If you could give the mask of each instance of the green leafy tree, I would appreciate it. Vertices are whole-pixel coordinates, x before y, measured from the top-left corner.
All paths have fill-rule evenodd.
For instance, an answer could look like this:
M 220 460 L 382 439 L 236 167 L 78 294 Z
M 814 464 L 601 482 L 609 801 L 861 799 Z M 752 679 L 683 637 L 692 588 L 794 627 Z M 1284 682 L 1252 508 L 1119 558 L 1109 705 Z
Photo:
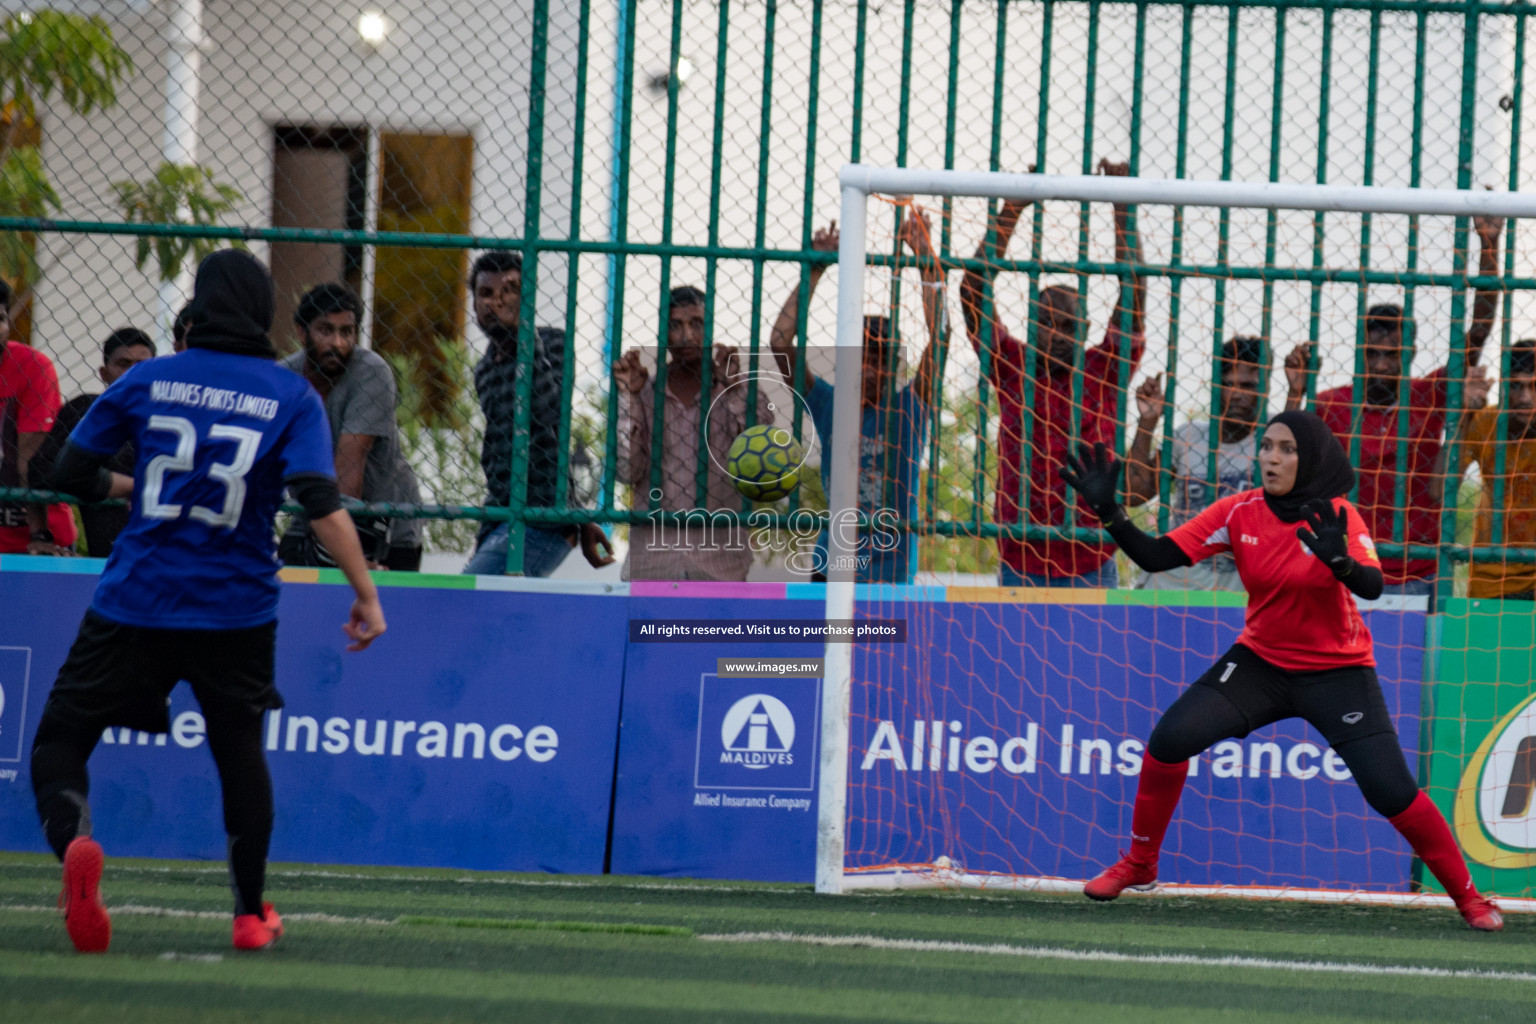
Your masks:
M 183 224 L 207 226 L 216 224 L 220 216 L 233 210 L 242 197 L 240 192 L 231 186 L 218 183 L 210 170 L 194 165 L 179 165 L 165 161 L 147 182 L 122 181 L 113 183 L 126 222 L 145 224 Z M 140 236 L 137 240 L 135 266 L 142 272 L 153 254 L 162 281 L 175 279 L 189 260 L 194 264 L 210 253 L 226 244 L 223 239 L 163 236 Z
M 0 217 L 46 217 L 61 208 L 61 199 L 48 179 L 31 126 L 35 125 L 38 104 L 58 99 L 73 112 L 83 115 L 117 106 L 119 88 L 135 67 L 103 18 L 46 10 L 17 12 L 0 19 Z M 199 167 L 163 164 L 146 183 L 122 182 L 114 184 L 126 222 L 211 224 L 239 200 L 239 192 L 214 180 L 212 173 Z M 198 257 L 221 244 L 210 240 L 139 238 L 139 269 L 154 255 L 161 280 L 173 280 L 191 254 Z M 27 233 L 0 232 L 0 275 L 13 280 L 34 281 L 38 273 L 34 244 Z

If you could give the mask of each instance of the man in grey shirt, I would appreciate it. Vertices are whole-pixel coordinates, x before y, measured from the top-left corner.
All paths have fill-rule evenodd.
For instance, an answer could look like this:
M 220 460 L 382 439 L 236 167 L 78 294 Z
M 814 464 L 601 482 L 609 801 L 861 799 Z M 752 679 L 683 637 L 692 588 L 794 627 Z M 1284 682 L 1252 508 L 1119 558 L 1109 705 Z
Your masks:
M 1269 354 L 1262 338 L 1235 336 L 1221 348 L 1215 487 L 1210 486 L 1210 421 L 1189 421 L 1175 429 L 1172 440 L 1173 474 L 1170 492 L 1169 529 L 1184 524 L 1218 499 L 1253 488 L 1260 406 Z M 1152 455 L 1152 436 L 1163 415 L 1166 400 L 1162 374 L 1149 378 L 1137 389 L 1138 427 L 1127 463 L 1128 504 L 1139 505 L 1157 496 L 1162 454 Z M 1145 589 L 1243 591 L 1231 555 L 1220 555 L 1191 566 L 1148 575 L 1142 585 Z M 1300 345 L 1285 361 L 1288 386 L 1286 409 L 1300 408 L 1304 398 L 1306 349 Z
M 402 454 L 396 417 L 397 389 L 392 368 L 377 353 L 357 346 L 361 302 L 351 290 L 340 284 L 321 284 L 301 297 L 293 317 L 303 348 L 282 360 L 282 365 L 304 376 L 323 398 L 332 433 L 338 483 L 342 495 L 369 501 L 411 504 L 420 503 L 419 481 Z M 359 530 L 371 567 L 415 572 L 420 566 L 422 550 L 418 520 L 359 518 Z M 285 564 L 329 565 L 329 555 L 314 540 L 303 517 L 296 517 L 279 546 Z

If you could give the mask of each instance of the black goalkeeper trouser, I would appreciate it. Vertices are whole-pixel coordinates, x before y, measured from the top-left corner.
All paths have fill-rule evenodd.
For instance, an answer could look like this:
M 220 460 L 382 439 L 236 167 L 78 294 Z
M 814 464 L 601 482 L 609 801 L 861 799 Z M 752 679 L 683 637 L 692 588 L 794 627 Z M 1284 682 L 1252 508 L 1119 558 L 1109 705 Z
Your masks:
M 169 730 L 166 697 L 180 680 L 189 682 L 205 716 L 207 742 L 219 774 L 236 914 L 261 913 L 266 862 L 273 822 L 272 787 L 262 747 L 263 713 L 282 704 L 273 683 L 275 623 L 244 629 L 208 631 L 144 629 L 113 622 L 92 611 L 88 612 L 46 704 L 32 748 L 31 773 L 39 816 L 50 846 L 61 859 L 71 840 L 90 833 L 88 761 L 106 727 L 119 726 L 159 734 Z
M 1240 739 L 1259 727 L 1297 716 L 1317 728 L 1349 768 L 1371 808 L 1389 819 L 1405 811 L 1420 791 L 1403 753 L 1374 669 L 1368 666 L 1351 666 L 1320 672 L 1298 673 L 1280 669 L 1239 643 L 1226 653 L 1176 700 L 1157 722 L 1146 749 L 1158 761 L 1171 764 L 1185 761 L 1224 739 Z

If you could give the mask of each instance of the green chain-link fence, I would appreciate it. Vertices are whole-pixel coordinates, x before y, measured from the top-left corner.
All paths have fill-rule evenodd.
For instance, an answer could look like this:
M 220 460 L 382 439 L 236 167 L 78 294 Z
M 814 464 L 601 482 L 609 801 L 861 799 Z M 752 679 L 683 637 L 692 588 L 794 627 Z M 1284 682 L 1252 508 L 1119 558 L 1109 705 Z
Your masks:
M 401 450 L 420 489 L 359 497 L 429 521 L 416 542 L 432 553 L 469 553 L 474 534 L 460 519 L 546 526 L 667 520 L 678 511 L 655 456 L 648 474 L 625 466 L 626 401 L 652 401 L 652 451 L 665 452 L 672 406 L 652 389 L 625 400 L 621 353 L 640 349 L 648 378 L 666 375 L 673 288 L 696 287 L 705 351 L 697 387 L 713 394 L 717 346 L 736 352 L 717 372 L 748 373 L 747 422 L 756 418 L 759 384 L 798 437 L 813 436 L 803 408 L 774 376 L 770 341 L 785 309 L 801 360 L 833 339 L 832 294 L 812 287 L 833 256 L 814 236 L 836 214 L 836 171 L 844 162 L 1090 174 L 1105 158 L 1143 176 L 1520 189 L 1528 5 L 1299 0 L 1230 3 L 541 0 L 504 6 L 160 1 L 19 8 L 4 21 L 5 160 L 0 178 L 0 267 L 14 284 L 13 335 L 53 360 L 65 398 L 97 390 L 102 341 L 117 327 L 138 326 L 165 352 L 198 254 L 227 240 L 245 243 L 274 270 L 279 351 L 301 348 L 293 314 L 312 285 L 339 282 L 358 294 L 358 336 L 392 368 Z M 1215 407 L 1219 344 L 1238 332 L 1263 338 L 1276 359 L 1294 343 L 1313 342 L 1311 392 L 1362 374 L 1367 306 L 1400 303 L 1419 376 L 1448 365 L 1447 436 L 1457 436 L 1469 288 L 1504 287 L 1487 365 L 1503 379 L 1536 274 L 1508 224 L 1495 280 L 1475 275 L 1472 226 L 1318 215 L 1183 231 L 1178 216 L 1140 223 L 1149 290 L 1146 369 L 1165 370 L 1164 465 L 1175 429 Z M 968 346 L 954 345 L 923 470 L 930 485 L 918 520 L 924 569 L 991 572 L 991 546 L 962 540 L 991 533 L 997 414 Z M 1041 286 L 1075 276 L 1087 297 L 1085 324 L 1106 320 L 1128 267 L 1097 249 L 1108 211 L 1041 210 L 990 295 L 997 317 L 1032 323 Z M 474 367 L 499 351 L 518 365 L 506 438 L 507 500 L 488 505 Z M 1443 587 L 1468 551 L 1455 543 L 1458 474 L 1442 473 L 1451 496 L 1429 540 L 1411 537 L 1401 489 L 1391 538 L 1438 562 Z M 986 231 L 986 215 L 945 203 L 932 211 L 938 262 L 955 278 Z M 492 249 L 522 258 L 516 307 L 498 314 L 467 280 L 472 258 Z M 822 506 L 814 479 L 775 510 L 781 525 Z M 1489 476 L 1495 541 L 1504 535 L 1503 445 Z M 709 493 L 708 443 L 691 460 L 694 503 L 722 507 Z M 540 372 L 542 326 L 559 328 L 563 355 Z M 514 528 L 506 565 L 519 573 L 528 551 Z M 1071 524 L 1029 522 L 1015 532 L 1044 537 Z M 899 253 L 894 221 L 878 238 L 890 256 Z M 1135 400 L 1121 395 L 1121 428 L 1133 426 Z M 1265 394 L 1277 406 L 1285 384 L 1274 372 Z M 957 326 L 964 320 L 953 282 L 946 298 Z M 1056 223 L 1067 253 L 1048 252 Z

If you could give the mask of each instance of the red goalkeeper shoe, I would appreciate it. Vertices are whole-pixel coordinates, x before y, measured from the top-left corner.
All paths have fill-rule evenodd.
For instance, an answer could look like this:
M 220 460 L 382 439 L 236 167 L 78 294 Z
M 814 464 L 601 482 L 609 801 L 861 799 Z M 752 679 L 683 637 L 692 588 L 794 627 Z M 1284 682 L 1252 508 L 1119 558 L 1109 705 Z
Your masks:
M 104 854 L 100 845 L 89 837 L 76 837 L 67 847 L 63 863 L 63 886 L 59 903 L 65 915 L 66 930 L 78 952 L 93 953 L 107 951 L 111 937 L 111 921 L 100 895 L 99 885 L 104 863 Z
M 1457 903 L 1457 909 L 1470 927 L 1474 930 L 1492 932 L 1502 930 L 1504 922 L 1501 912 L 1491 899 L 1479 895 Z
M 249 914 L 236 916 L 233 925 L 233 945 L 238 950 L 258 950 L 268 948 L 274 944 L 284 933 L 282 921 L 270 902 L 263 904 L 263 915 Z
M 1153 861 L 1149 864 L 1134 860 L 1122 852 L 1121 859 L 1084 885 L 1083 891 L 1086 896 L 1097 901 L 1109 901 L 1115 899 L 1127 888 L 1139 891 L 1149 891 L 1155 887 L 1157 878 L 1157 862 Z

